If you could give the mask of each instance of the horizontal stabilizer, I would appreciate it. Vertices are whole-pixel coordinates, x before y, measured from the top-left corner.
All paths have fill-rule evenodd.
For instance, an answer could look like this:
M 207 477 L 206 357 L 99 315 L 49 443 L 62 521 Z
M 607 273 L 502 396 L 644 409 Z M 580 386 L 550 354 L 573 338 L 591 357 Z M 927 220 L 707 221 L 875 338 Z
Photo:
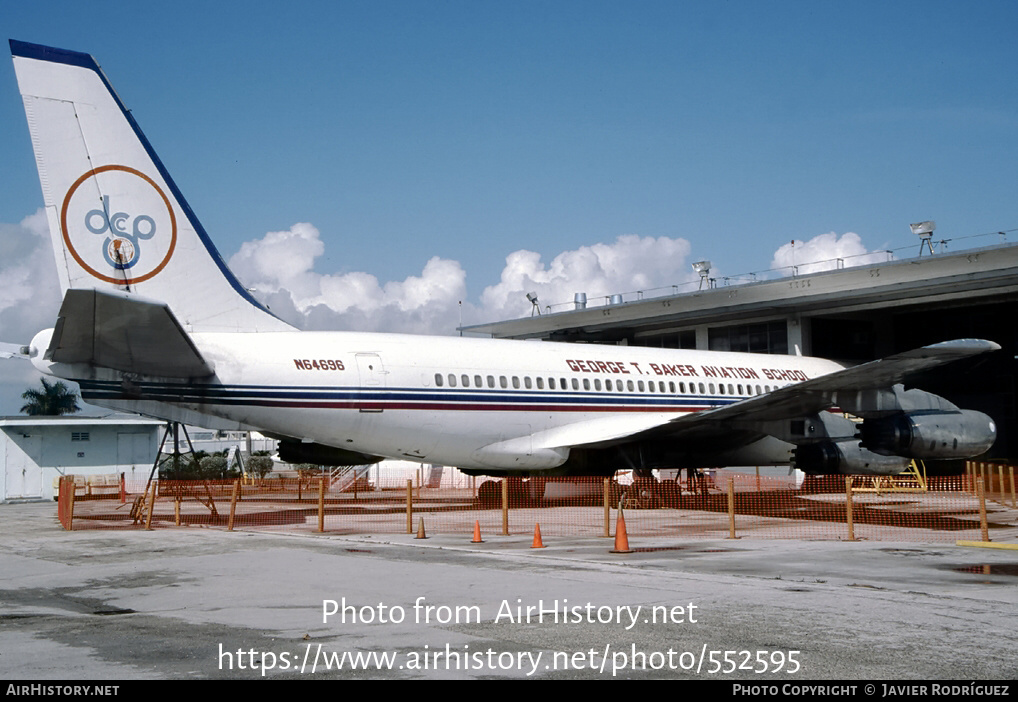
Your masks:
M 0 343 L 0 358 L 21 358 L 27 360 L 29 359 L 26 346 L 22 345 L 7 343 Z
M 66 292 L 55 329 L 45 358 L 58 363 L 85 364 L 148 376 L 179 378 L 202 378 L 214 375 L 214 369 L 205 361 L 166 304 L 123 294 L 81 289 L 71 289 Z

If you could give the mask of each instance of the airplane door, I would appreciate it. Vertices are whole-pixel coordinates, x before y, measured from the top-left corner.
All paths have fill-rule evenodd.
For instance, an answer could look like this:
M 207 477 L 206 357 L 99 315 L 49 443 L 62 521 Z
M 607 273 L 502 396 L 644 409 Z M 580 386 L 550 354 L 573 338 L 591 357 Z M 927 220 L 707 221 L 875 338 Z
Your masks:
M 381 406 L 375 406 L 375 402 L 382 399 L 370 391 L 384 389 L 386 385 L 386 371 L 379 354 L 359 353 L 356 357 L 359 376 L 359 383 L 361 388 L 366 391 L 360 412 L 383 412 Z

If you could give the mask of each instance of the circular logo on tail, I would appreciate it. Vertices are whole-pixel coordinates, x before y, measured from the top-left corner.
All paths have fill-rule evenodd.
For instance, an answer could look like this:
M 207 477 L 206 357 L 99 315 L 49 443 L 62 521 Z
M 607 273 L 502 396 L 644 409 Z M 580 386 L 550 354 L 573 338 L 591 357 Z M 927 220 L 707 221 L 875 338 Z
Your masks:
M 61 212 L 61 228 L 64 241 L 70 254 L 80 266 L 95 278 L 118 285 L 129 285 L 150 279 L 160 272 L 170 260 L 176 244 L 177 232 L 176 219 L 169 200 L 161 188 L 148 176 L 135 169 L 120 165 L 107 165 L 88 171 L 76 180 L 65 196 Z

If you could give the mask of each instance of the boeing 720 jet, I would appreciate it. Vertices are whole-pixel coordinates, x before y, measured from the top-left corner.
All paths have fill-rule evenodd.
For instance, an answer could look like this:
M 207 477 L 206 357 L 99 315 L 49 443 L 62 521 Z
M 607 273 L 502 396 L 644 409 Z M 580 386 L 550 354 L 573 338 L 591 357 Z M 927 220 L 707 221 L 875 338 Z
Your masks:
M 11 40 L 10 45 L 33 144 L 64 298 L 54 327 L 38 333 L 27 350 L 33 364 L 44 373 L 76 382 L 90 404 L 209 427 L 256 429 L 279 439 L 283 459 L 337 466 L 370 463 L 387 457 L 456 466 L 468 473 L 494 475 L 609 475 L 618 469 L 693 468 L 733 465 L 793 465 L 809 473 L 896 474 L 914 459 L 958 459 L 983 454 L 995 441 L 995 423 L 981 412 L 959 409 L 944 398 L 901 385 L 906 375 L 1000 348 L 983 340 L 952 340 L 850 368 L 828 360 L 810 357 L 369 333 L 298 331 L 254 300 L 229 269 L 131 114 L 91 55 Z

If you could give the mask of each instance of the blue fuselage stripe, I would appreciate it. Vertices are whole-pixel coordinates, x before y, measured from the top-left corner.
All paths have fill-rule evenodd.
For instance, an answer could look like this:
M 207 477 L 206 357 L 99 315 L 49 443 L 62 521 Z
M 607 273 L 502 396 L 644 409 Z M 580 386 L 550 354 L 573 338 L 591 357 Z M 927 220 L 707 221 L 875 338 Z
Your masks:
M 659 409 L 663 411 L 692 411 L 725 405 L 744 399 L 736 396 L 656 395 L 609 392 L 529 391 L 501 391 L 456 389 L 438 390 L 430 388 L 385 388 L 337 387 L 317 388 L 302 386 L 288 386 L 199 385 L 170 383 L 138 383 L 136 392 L 126 392 L 120 383 L 88 380 L 79 380 L 84 399 L 146 400 L 168 402 L 197 402 L 205 404 L 265 406 L 270 405 L 303 406 L 308 407 L 343 405 L 356 406 L 363 405 L 409 409 L 420 408 L 433 409 L 498 408 L 507 410 L 544 408 L 561 411 L 600 408 L 616 408 L 622 411 L 637 409 Z

